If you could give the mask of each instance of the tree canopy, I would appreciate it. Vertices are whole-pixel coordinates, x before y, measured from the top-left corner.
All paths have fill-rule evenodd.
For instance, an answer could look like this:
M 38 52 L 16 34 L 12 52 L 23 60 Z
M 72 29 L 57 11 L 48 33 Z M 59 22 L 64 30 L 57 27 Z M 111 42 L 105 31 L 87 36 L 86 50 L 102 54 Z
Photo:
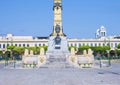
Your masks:
M 120 49 L 120 44 L 118 44 L 117 48 Z

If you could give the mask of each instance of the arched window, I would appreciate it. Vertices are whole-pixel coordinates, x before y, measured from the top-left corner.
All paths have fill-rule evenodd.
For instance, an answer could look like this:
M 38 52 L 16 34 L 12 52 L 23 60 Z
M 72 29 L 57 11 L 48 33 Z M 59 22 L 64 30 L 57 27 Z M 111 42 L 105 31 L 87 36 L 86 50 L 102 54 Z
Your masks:
M 3 48 L 5 48 L 5 44 L 3 44 Z
M 27 44 L 27 47 L 29 47 L 29 44 Z
M 96 46 L 97 46 L 96 42 L 95 45 Z
M 41 46 L 41 44 L 38 45 Z
M 104 42 L 103 45 L 104 46 L 105 46 Z
M 81 44 L 79 42 L 79 47 L 81 47 Z
M 101 43 L 99 43 L 99 46 L 101 46 Z
M 23 47 L 25 47 L 25 44 L 23 44 Z
M 89 46 L 88 42 L 87 45 L 88 46 Z
M 110 46 L 110 43 L 107 43 L 107 46 Z
M 14 45 L 17 46 L 17 44 Z
M 115 43 L 115 47 L 117 48 L 117 43 Z
M 91 43 L 91 46 L 93 46 L 93 43 Z
M 7 46 L 10 46 L 8 43 Z
M 19 47 L 21 47 L 21 44 L 19 44 Z
M 104 31 L 104 36 L 106 36 L 105 33 Z
M 75 45 L 76 46 L 77 46 L 76 42 Z
M 84 42 L 83 45 L 84 46 L 85 46 Z

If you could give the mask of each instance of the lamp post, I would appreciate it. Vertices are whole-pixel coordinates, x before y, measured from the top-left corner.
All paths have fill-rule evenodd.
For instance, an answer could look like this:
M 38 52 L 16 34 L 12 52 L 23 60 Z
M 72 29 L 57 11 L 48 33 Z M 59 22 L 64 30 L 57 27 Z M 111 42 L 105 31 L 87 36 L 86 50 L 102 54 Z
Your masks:
M 5 56 L 5 68 L 8 64 L 8 57 L 7 52 L 6 54 L 4 50 L 3 53 Z
M 14 66 L 15 69 L 16 65 L 15 56 L 13 56 Z
M 111 65 L 110 53 L 109 54 L 110 50 L 107 50 L 108 58 L 108 66 L 112 66 Z
M 102 66 L 101 57 L 100 59 L 99 57 L 100 61 L 100 69 Z
M 15 69 L 16 66 L 16 59 L 14 54 L 13 56 L 13 47 L 11 49 L 11 58 L 13 58 L 13 65 Z M 12 46 L 14 45 L 10 45 Z
M 111 59 L 110 54 L 110 50 L 108 50 L 108 63 L 110 67 L 111 65 Z M 110 37 L 109 38 L 109 46 L 111 49 Z
M 11 50 L 11 56 L 10 54 L 11 58 L 13 58 L 13 66 L 15 69 L 16 65 L 16 60 L 15 56 L 13 56 L 13 47 L 14 49 L 13 44 L 13 38 L 11 36 L 11 42 L 10 40 L 11 44 L 11 47 L 12 45 Z
M 5 56 L 6 67 L 8 64 L 8 38 L 6 38 L 7 42 L 7 44 L 6 48 L 7 52 Z
M 3 54 L 5 58 L 5 64 L 4 64 L 6 68 L 6 59 L 5 50 L 3 50 Z
M 98 57 L 100 68 L 102 67 L 102 63 L 100 54 L 99 52 Z

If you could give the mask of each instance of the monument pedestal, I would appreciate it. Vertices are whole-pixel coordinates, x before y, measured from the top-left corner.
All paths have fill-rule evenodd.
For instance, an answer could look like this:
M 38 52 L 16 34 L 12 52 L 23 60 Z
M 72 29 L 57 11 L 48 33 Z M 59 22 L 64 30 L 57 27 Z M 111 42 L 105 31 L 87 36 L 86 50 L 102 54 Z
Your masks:
M 56 39 L 55 41 L 56 37 L 57 36 L 50 36 L 48 44 L 48 51 L 46 52 L 47 62 L 46 62 L 49 68 L 50 67 L 58 67 L 63 68 L 61 67 L 66 67 L 67 63 L 68 65 L 68 61 L 69 53 L 67 43 L 67 38 L 63 36 L 59 36 L 61 40 L 59 41 L 62 41 L 58 44 L 56 44 Z
M 65 54 L 63 55 L 69 55 L 68 47 L 67 42 L 67 38 L 63 36 L 59 36 L 61 40 L 60 44 L 56 44 L 55 40 L 56 36 L 50 36 L 48 44 L 48 52 L 47 50 L 46 55 L 50 56 L 48 55 L 52 55 L 56 54 L 54 55 L 59 54 L 63 54 L 61 55 Z

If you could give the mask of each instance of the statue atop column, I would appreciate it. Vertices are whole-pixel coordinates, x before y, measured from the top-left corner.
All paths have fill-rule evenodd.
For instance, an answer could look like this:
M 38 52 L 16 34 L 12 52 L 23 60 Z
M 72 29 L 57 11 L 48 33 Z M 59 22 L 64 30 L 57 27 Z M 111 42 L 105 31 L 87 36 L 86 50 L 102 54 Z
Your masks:
M 62 0 L 54 0 L 54 4 L 53 8 L 54 14 L 54 20 L 53 33 L 49 36 L 57 36 L 57 34 L 60 36 L 67 36 L 63 33 L 62 22 Z M 59 25 L 59 33 L 57 33 L 56 28 L 57 30 Z
M 54 22 L 53 31 L 49 38 L 48 45 L 48 49 L 46 53 L 48 56 L 51 55 L 53 55 L 53 53 L 56 54 L 59 52 L 59 54 L 63 55 L 63 53 L 67 55 L 69 54 L 68 46 L 67 39 L 66 35 L 63 33 L 62 18 L 62 0 L 54 0 L 53 10 L 54 12 Z

